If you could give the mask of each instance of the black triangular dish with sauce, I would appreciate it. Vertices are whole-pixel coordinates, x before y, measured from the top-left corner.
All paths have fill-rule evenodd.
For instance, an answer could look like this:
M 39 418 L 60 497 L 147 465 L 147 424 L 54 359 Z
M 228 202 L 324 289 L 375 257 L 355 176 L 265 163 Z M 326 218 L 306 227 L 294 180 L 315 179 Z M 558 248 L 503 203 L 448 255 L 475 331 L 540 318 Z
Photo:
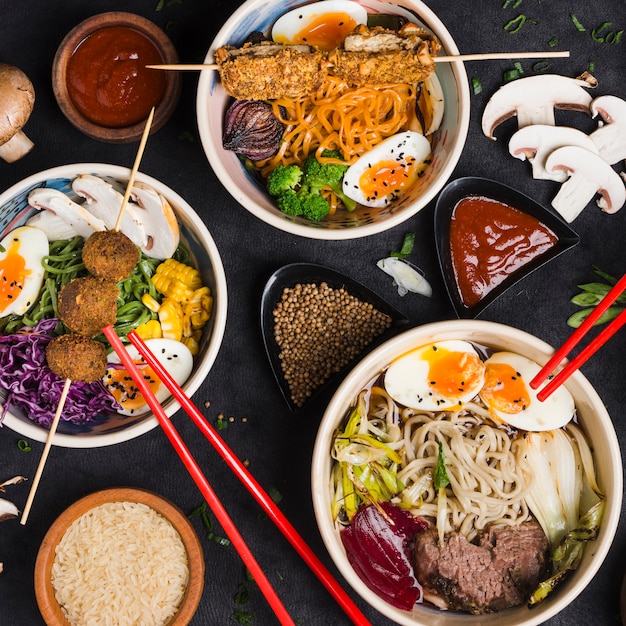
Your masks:
M 266 283 L 261 300 L 261 328 L 266 352 L 275 378 L 285 400 L 292 411 L 297 411 L 324 391 L 339 384 L 343 374 L 375 347 L 405 328 L 409 319 L 364 285 L 333 269 L 321 265 L 306 263 L 294 263 L 282 267 L 274 272 Z M 385 331 L 378 335 L 353 358 L 334 373 L 323 383 L 313 389 L 310 396 L 300 404 L 294 402 L 290 386 L 284 375 L 279 356 L 280 350 L 274 335 L 274 311 L 286 288 L 292 288 L 298 284 L 317 284 L 325 283 L 332 289 L 337 290 L 343 288 L 350 295 L 365 303 L 371 304 L 375 309 L 391 318 L 391 324 Z
M 449 296 L 456 314 L 460 318 L 475 318 L 507 290 L 522 279 L 546 263 L 578 244 L 580 238 L 561 217 L 515 189 L 495 181 L 478 177 L 464 177 L 449 183 L 440 194 L 435 207 L 434 222 L 436 244 L 440 267 Z M 506 205 L 538 221 L 540 225 L 550 230 L 556 237 L 554 244 L 510 273 L 498 285 L 491 287 L 477 302 L 469 302 L 462 296 L 451 248 L 451 226 L 455 209 L 463 199 L 476 197 L 483 198 Z

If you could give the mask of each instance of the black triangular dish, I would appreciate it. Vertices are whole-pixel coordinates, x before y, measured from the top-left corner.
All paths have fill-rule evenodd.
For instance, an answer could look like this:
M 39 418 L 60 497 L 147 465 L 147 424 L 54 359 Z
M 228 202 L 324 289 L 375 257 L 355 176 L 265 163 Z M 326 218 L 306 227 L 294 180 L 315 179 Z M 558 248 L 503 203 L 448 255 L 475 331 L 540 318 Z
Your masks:
M 273 312 L 283 293 L 284 289 L 293 287 L 297 284 L 318 284 L 325 282 L 333 289 L 345 288 L 348 293 L 362 301 L 370 303 L 379 311 L 389 316 L 392 320 L 391 326 L 364 349 L 359 355 L 322 385 L 318 387 L 304 405 L 330 387 L 338 384 L 349 369 L 372 349 L 399 332 L 408 322 L 407 318 L 374 292 L 360 283 L 337 271 L 320 265 L 307 263 L 294 263 L 282 267 L 273 273 L 266 284 L 261 298 L 261 328 L 266 352 L 275 378 L 283 396 L 292 411 L 303 408 L 296 405 L 291 398 L 291 391 L 284 377 L 279 356 L 279 348 L 274 337 L 274 321 Z
M 437 200 L 434 216 L 434 225 L 436 244 L 440 267 L 448 293 L 456 314 L 460 318 L 475 318 L 500 296 L 515 284 L 546 263 L 578 244 L 580 238 L 557 213 L 544 207 L 524 194 L 510 187 L 495 181 L 478 177 L 466 177 L 455 180 L 446 186 Z M 556 245 L 513 273 L 500 284 L 487 294 L 476 305 L 468 306 L 462 301 L 457 284 L 450 251 L 450 225 L 453 211 L 458 202 L 467 196 L 483 196 L 509 205 L 537 219 L 550 229 L 558 238 Z

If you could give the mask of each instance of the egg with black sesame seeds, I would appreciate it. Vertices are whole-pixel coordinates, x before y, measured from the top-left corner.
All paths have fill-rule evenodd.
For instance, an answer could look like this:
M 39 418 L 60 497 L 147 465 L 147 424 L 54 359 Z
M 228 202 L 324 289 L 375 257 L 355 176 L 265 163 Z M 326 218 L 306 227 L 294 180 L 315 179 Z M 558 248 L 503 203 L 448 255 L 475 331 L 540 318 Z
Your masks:
M 350 198 L 362 205 L 375 208 L 385 207 L 400 197 L 413 186 L 426 169 L 431 158 L 431 147 L 429 141 L 420 132 L 406 131 L 392 136 L 384 140 L 374 148 L 363 155 L 345 171 L 342 184 L 343 192 Z
M 564 386 L 559 387 L 543 402 L 536 397 L 539 390 L 533 390 L 530 386 L 530 382 L 542 368 L 535 362 L 518 354 L 503 351 L 494 353 L 485 362 L 485 383 L 479 395 L 495 420 L 523 430 L 534 431 L 550 430 L 562 427 L 572 419 L 575 410 L 573 397 Z
M 0 241 L 0 318 L 11 314 L 24 315 L 37 300 L 43 284 L 45 270 L 42 264 L 43 257 L 49 253 L 49 244 L 45 234 L 40 228 L 29 226 L 23 226 L 13 230 Z
M 476 397 L 484 382 L 485 366 L 478 353 L 470 342 L 459 340 L 444 340 L 422 346 L 406 353 L 392 362 L 384 373 L 384 387 L 391 397 L 398 403 L 411 408 L 431 411 L 460 409 L 463 405 Z
M 117 412 L 126 415 L 136 415 L 148 410 L 148 406 L 143 396 L 135 384 L 129 372 L 121 364 L 118 355 L 112 352 L 108 357 L 109 362 L 103 382 L 120 407 Z M 193 357 L 189 349 L 182 343 L 172 339 L 155 338 L 145 340 L 145 344 L 178 384 L 182 386 L 191 374 L 193 365 Z M 142 374 L 159 402 L 163 403 L 171 394 L 167 388 L 159 379 L 151 367 L 147 365 L 134 346 L 127 346 L 128 352 L 138 366 Z
M 275 43 L 298 45 L 309 45 L 322 50 L 328 51 L 340 46 L 344 40 L 358 25 L 367 23 L 367 11 L 363 6 L 351 0 L 323 0 L 296 8 L 282 15 L 274 24 L 271 34 L 272 39 Z

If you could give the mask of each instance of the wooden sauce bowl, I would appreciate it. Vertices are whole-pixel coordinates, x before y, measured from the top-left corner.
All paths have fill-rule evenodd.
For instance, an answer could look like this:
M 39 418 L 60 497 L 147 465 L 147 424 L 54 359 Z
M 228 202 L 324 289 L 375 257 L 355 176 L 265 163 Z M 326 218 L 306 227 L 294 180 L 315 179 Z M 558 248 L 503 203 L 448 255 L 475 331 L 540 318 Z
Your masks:
M 52 84 L 55 97 L 60 108 L 67 119 L 81 132 L 94 139 L 111 143 L 127 143 L 137 141 L 141 138 L 148 114 L 141 120 L 126 126 L 114 127 L 102 125 L 87 117 L 79 109 L 72 98 L 68 81 L 68 64 L 79 45 L 91 35 L 106 28 L 115 27 L 127 28 L 140 34 L 157 48 L 164 64 L 178 64 L 178 54 L 171 41 L 163 31 L 151 21 L 141 16 L 125 12 L 108 12 L 95 15 L 81 22 L 68 33 L 59 45 L 53 61 L 52 72 Z M 146 70 L 153 72 L 163 72 L 165 80 L 164 93 L 156 106 L 150 133 L 155 132 L 165 124 L 174 111 L 179 101 L 182 85 L 180 71 Z
M 151 492 L 135 488 L 112 488 L 93 493 L 79 500 L 65 510 L 55 521 L 46 534 L 40 547 L 35 564 L 34 579 L 35 595 L 40 612 L 47 626 L 71 626 L 55 596 L 51 574 L 54 561 L 56 548 L 71 524 L 77 519 L 92 509 L 106 503 L 127 501 L 147 505 L 167 519 L 180 535 L 188 557 L 189 579 L 186 591 L 176 614 L 167 626 L 187 626 L 195 613 L 203 593 L 205 569 L 202 546 L 190 521 L 178 507 L 165 499 Z

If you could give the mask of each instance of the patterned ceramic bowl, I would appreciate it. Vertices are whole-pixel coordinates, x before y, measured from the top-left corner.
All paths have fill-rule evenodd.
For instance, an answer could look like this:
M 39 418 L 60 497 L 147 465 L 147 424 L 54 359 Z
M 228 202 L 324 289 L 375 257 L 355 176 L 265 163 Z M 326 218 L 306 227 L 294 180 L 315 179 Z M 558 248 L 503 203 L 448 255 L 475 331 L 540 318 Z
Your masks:
M 200 76 L 197 95 L 197 117 L 202 144 L 210 164 L 219 179 L 230 194 L 256 217 L 281 230 L 304 237 L 333 240 L 358 238 L 384 231 L 398 225 L 417 213 L 433 199 L 449 178 L 461 155 L 468 130 L 470 109 L 468 79 L 462 62 L 438 63 L 436 73 L 443 91 L 445 106 L 442 124 L 432 138 L 432 162 L 425 175 L 404 197 L 382 209 L 359 208 L 351 212 L 340 210 L 318 222 L 312 222 L 301 217 L 290 217 L 280 211 L 261 183 L 243 165 L 234 152 L 225 150 L 222 141 L 225 111 L 230 101 L 216 71 L 203 71 Z M 286 3 L 276 0 L 248 0 L 235 12 L 218 33 L 206 57 L 206 63 L 213 63 L 215 50 L 226 44 L 240 46 L 254 30 L 267 34 L 278 17 L 288 10 L 303 4 L 302 0 Z M 441 54 L 458 54 L 458 50 L 451 36 L 439 19 L 427 6 L 418 0 L 400 0 L 394 3 L 378 0 L 356 0 L 371 13 L 400 15 L 420 24 L 434 33 L 442 45 Z
M 227 306 L 227 292 L 225 274 L 217 247 L 201 219 L 182 197 L 160 182 L 148 176 L 138 173 L 135 181 L 146 183 L 164 197 L 172 207 L 178 220 L 181 240 L 190 250 L 192 261 L 200 271 L 204 284 L 210 288 L 214 299 L 211 319 L 204 328 L 191 375 L 184 386 L 187 394 L 192 395 L 204 380 L 212 366 L 219 350 L 225 329 Z M 81 201 L 72 190 L 71 181 L 81 174 L 92 174 L 108 181 L 123 193 L 130 174 L 128 169 L 120 166 L 94 163 L 83 163 L 57 167 L 32 175 L 0 194 L 0 238 L 24 223 L 38 211 L 27 203 L 29 194 L 34 188 L 47 187 L 57 189 Z M 126 441 L 145 433 L 159 424 L 150 410 L 130 416 L 114 413 L 99 414 L 86 423 L 76 424 L 61 420 L 53 444 L 68 447 L 99 447 Z M 46 440 L 47 429 L 35 423 L 20 411 L 9 406 L 1 423 L 30 439 L 42 442 Z M 163 403 L 167 414 L 171 415 L 178 410 L 179 404 L 171 398 Z M 0 391 L 0 406 L 5 403 L 6 397 Z

